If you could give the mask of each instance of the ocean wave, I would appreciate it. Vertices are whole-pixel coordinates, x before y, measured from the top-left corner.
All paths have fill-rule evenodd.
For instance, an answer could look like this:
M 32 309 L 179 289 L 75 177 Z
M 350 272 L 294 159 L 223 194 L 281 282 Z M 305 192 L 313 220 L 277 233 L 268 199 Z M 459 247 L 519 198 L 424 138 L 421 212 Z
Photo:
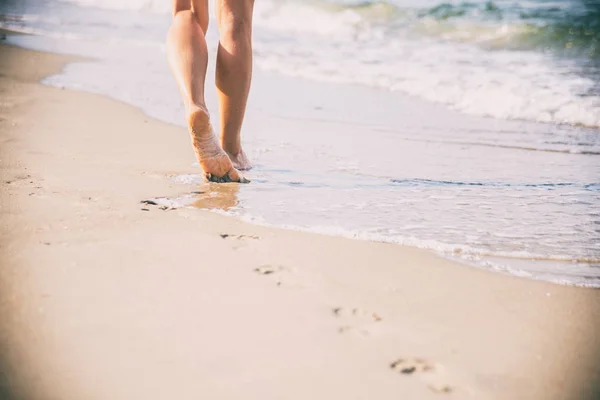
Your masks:
M 504 1 L 481 1 L 477 2 L 441 3 L 428 7 L 418 7 L 416 2 L 409 8 L 401 1 L 370 0 L 355 2 L 323 0 L 319 1 L 280 0 L 272 3 L 277 9 L 279 22 L 275 20 L 269 21 L 271 27 L 284 27 L 291 29 L 315 30 L 327 34 L 357 25 L 377 25 L 386 24 L 385 29 L 397 33 L 398 28 L 406 29 L 411 33 L 431 36 L 449 40 L 473 42 L 490 49 L 538 50 L 558 52 L 562 54 L 585 56 L 593 58 L 600 57 L 600 5 L 589 3 L 576 7 L 565 2 L 541 3 L 532 8 L 530 3 L 521 4 Z M 166 13 L 170 12 L 171 3 L 160 0 L 58 0 L 79 6 L 113 10 L 133 10 Z M 311 24 L 306 24 L 306 16 L 310 17 Z
M 364 85 L 407 94 L 444 105 L 466 114 L 503 119 L 512 119 L 600 128 L 600 62 L 596 55 L 600 18 L 598 7 L 576 8 L 569 1 L 513 3 L 506 0 L 440 4 L 434 0 L 415 1 L 411 0 L 262 0 L 255 5 L 255 58 L 257 66 L 289 75 L 316 80 Z M 161 15 L 150 15 L 158 22 L 149 30 L 138 29 L 149 14 L 140 14 L 134 24 L 129 13 L 122 13 L 109 20 L 102 10 L 92 21 L 65 20 L 60 22 L 0 20 L 0 26 L 31 32 L 32 25 L 47 35 L 83 35 L 88 27 L 93 25 L 95 42 L 118 40 L 122 34 L 141 42 L 151 40 L 162 45 L 169 20 Z M 169 13 L 169 3 L 157 0 L 58 0 L 64 5 L 68 4 L 105 10 L 147 11 L 153 13 Z M 584 149 L 585 154 L 596 154 L 595 149 Z M 115 19 L 122 22 L 112 29 Z
M 446 39 L 467 40 L 477 43 L 489 49 L 528 50 L 549 51 L 561 55 L 600 58 L 600 7 L 590 5 L 574 9 L 552 6 L 531 10 L 514 5 L 504 10 L 491 1 L 484 4 L 469 3 L 453 4 L 445 3 L 419 13 L 419 24 L 415 24 L 415 28 L 431 35 L 437 35 Z
M 349 13 L 354 15 L 354 25 L 373 26 L 385 24 L 384 28 L 389 34 L 422 35 L 448 40 L 473 43 L 488 49 L 551 51 L 563 55 L 595 58 L 600 57 L 600 5 L 590 3 L 576 7 L 571 3 L 547 3 L 541 2 L 532 7 L 530 3 L 521 4 L 503 1 L 494 2 L 490 1 L 451 3 L 442 3 L 423 8 L 413 3 L 413 7 L 406 7 L 404 2 L 379 0 L 352 2 L 344 2 L 324 0 L 320 2 L 307 2 L 295 1 L 279 2 L 280 7 L 303 8 L 311 8 L 332 14 Z
M 553 13 L 563 17 L 543 20 L 540 7 L 504 9 L 494 3 L 462 3 L 458 5 L 438 5 L 427 8 L 408 8 L 389 1 L 371 1 L 357 3 L 282 1 L 265 0 L 257 6 L 256 26 L 260 30 L 276 31 L 277 37 L 257 34 L 257 63 L 266 69 L 311 79 L 360 84 L 402 92 L 446 105 L 453 109 L 469 114 L 504 119 L 515 119 L 600 128 L 600 66 L 595 61 L 598 31 L 594 24 L 594 9 L 585 13 L 567 7 Z M 273 43 L 281 43 L 282 47 L 274 48 Z M 563 48 L 564 52 L 546 50 Z M 260 43 L 263 37 L 268 38 L 267 43 Z

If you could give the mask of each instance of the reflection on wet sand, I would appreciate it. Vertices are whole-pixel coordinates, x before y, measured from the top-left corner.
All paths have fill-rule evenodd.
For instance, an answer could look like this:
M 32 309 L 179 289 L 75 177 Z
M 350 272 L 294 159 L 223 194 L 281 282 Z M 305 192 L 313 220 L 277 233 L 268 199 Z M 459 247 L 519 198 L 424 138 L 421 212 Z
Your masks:
M 202 191 L 195 192 L 191 203 L 187 205 L 189 206 L 201 209 L 218 209 L 226 211 L 230 210 L 238 205 L 238 200 L 239 184 L 235 183 L 227 184 L 215 184 L 211 183 L 204 186 Z
M 198 190 L 174 197 L 157 197 L 141 201 L 144 206 L 143 210 L 149 211 L 148 206 L 157 206 L 162 210 L 170 210 L 187 207 L 192 207 L 207 210 L 217 210 L 228 211 L 238 206 L 238 198 L 239 184 L 235 183 L 204 183 L 198 186 Z

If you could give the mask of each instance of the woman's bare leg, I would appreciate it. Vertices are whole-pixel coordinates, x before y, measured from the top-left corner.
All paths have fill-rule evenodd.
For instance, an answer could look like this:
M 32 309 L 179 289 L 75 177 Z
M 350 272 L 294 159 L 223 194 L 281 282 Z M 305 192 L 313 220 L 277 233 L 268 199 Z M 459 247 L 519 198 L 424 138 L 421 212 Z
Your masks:
M 252 70 L 252 17 L 254 0 L 216 0 L 217 8 L 217 18 L 220 36 L 220 41 L 217 54 L 216 77 L 216 82 L 220 105 L 221 137 L 221 145 L 230 157 L 235 167 L 241 169 L 250 169 L 251 165 L 242 149 L 241 142 L 241 129 L 244 117 L 251 82 Z
M 233 166 L 229 158 L 220 146 L 212 128 L 204 97 L 204 87 L 208 56 L 205 35 L 208 23 L 208 5 L 206 0 L 174 0 L 174 13 L 172 25 L 168 33 L 167 42 L 168 58 L 182 95 L 186 110 L 187 123 L 198 160 L 208 179 L 216 181 L 238 181 L 242 179 L 238 172 Z

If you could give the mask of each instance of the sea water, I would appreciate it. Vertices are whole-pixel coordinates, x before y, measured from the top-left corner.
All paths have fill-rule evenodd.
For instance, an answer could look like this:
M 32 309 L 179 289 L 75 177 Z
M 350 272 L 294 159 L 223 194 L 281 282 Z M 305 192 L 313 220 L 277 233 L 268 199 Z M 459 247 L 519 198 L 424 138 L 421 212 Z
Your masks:
M 255 4 L 254 37 L 256 75 L 272 81 L 267 90 L 255 86 L 248 113 L 243 139 L 257 168 L 249 174 L 254 182 L 232 191 L 213 187 L 164 202 L 213 208 L 252 222 L 363 239 L 406 244 L 430 249 L 474 265 L 567 284 L 600 286 L 600 5 L 585 0 L 479 1 L 395 0 L 391 1 L 261 0 Z M 86 56 L 97 61 L 70 64 L 62 74 L 46 78 L 45 84 L 100 93 L 137 106 L 153 117 L 179 125 L 183 120 L 181 101 L 165 60 L 164 38 L 170 22 L 170 2 L 154 0 L 6 0 L 0 3 L 0 26 L 34 35 L 10 36 L 9 42 L 29 48 Z M 183 184 L 200 183 L 196 167 L 190 166 L 190 175 L 172 178 Z M 214 55 L 218 34 L 213 20 L 208 31 L 209 52 Z M 271 123 L 262 127 L 258 122 L 258 115 L 270 115 Z M 272 87 L 285 88 L 284 100 Z

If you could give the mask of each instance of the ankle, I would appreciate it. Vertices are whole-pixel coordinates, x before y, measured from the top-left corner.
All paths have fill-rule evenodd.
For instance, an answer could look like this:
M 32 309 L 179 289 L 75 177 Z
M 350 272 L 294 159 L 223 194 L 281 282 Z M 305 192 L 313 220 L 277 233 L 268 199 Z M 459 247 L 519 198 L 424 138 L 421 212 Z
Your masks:
M 199 111 L 207 115 L 208 117 L 209 113 L 208 110 L 205 104 L 201 103 L 190 103 L 186 108 L 186 112 L 188 116 L 189 116 Z
M 240 144 L 238 143 L 232 143 L 222 142 L 222 147 L 225 152 L 229 155 L 234 157 L 239 155 L 242 153 L 242 149 Z

